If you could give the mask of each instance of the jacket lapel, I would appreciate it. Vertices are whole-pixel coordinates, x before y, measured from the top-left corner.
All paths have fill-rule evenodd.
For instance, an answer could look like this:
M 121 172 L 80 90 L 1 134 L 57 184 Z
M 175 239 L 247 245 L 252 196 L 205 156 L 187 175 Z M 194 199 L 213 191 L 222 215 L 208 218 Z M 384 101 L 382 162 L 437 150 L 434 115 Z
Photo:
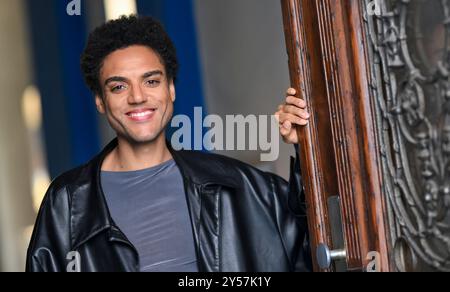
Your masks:
M 81 245 L 97 234 L 105 230 L 110 228 L 114 225 L 102 190 L 100 179 L 101 164 L 108 153 L 116 147 L 118 141 L 114 140 L 96 157 L 86 165 L 85 169 L 84 176 L 76 178 L 81 181 L 77 184 L 77 188 L 72 190 L 67 190 L 71 193 L 72 201 L 71 215 L 72 247 L 75 251 Z
M 206 159 L 211 154 L 189 151 L 174 151 L 172 147 L 168 144 L 169 149 L 183 176 L 185 183 L 185 190 L 191 221 L 193 228 L 194 239 L 196 244 L 197 250 L 198 267 L 201 272 L 219 272 L 221 267 L 220 254 L 220 232 L 221 224 L 220 219 L 221 201 L 220 194 L 223 187 L 235 189 L 239 187 L 234 179 L 236 176 L 234 169 L 230 169 L 218 162 L 218 159 Z

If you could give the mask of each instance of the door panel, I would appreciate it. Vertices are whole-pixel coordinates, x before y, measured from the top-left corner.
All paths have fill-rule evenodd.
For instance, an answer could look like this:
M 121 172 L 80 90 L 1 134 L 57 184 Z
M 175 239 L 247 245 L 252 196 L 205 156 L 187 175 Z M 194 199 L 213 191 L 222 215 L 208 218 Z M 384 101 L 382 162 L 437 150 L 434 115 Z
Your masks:
M 450 37 L 450 0 L 367 0 L 363 1 L 343 0 L 281 0 L 292 86 L 299 90 L 301 98 L 306 100 L 312 115 L 310 125 L 300 130 L 302 169 L 306 192 L 313 253 L 318 253 L 327 259 L 331 256 L 345 257 L 345 271 L 426 271 L 431 270 L 450 271 L 450 229 L 450 85 L 449 81 L 450 63 L 449 45 Z M 316 271 L 343 270 L 341 265 L 332 265 L 327 269 L 320 268 L 328 262 L 315 260 Z

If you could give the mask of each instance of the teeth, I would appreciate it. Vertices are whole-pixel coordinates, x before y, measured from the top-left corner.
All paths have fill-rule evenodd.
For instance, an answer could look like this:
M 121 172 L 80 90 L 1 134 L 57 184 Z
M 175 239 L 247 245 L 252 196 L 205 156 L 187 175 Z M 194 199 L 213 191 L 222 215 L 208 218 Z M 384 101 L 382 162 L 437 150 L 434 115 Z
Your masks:
M 144 111 L 146 112 L 136 113 L 131 113 L 130 116 L 133 117 L 144 117 L 149 115 L 153 112 L 151 111 Z

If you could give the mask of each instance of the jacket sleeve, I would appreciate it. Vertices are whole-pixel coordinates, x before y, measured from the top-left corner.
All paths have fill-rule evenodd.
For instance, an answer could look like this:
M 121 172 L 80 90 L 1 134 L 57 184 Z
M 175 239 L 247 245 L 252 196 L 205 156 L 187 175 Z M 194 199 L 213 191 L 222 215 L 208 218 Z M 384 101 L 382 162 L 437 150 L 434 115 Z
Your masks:
M 39 212 L 27 253 L 26 268 L 26 272 L 61 272 L 66 271 L 66 257 L 70 250 L 70 227 L 69 204 L 68 195 L 64 187 L 58 190 L 51 185 L 45 196 Z
M 306 211 L 305 195 L 301 177 L 299 153 L 296 153 L 296 158 L 291 157 L 290 178 L 288 183 L 283 179 L 279 177 L 275 177 L 275 192 L 278 202 L 278 208 L 277 217 L 279 229 L 289 258 L 292 266 L 292 271 L 307 272 L 312 271 L 312 263 L 309 239 L 309 235 Z

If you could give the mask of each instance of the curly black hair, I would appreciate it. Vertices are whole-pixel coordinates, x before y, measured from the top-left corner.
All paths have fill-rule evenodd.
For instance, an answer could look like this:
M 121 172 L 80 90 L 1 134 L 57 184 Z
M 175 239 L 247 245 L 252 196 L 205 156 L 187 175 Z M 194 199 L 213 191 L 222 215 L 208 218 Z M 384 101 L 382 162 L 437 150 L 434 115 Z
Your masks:
M 81 58 L 81 67 L 85 81 L 88 86 L 93 93 L 102 96 L 102 88 L 100 84 L 100 70 L 103 64 L 104 59 L 110 54 L 117 50 L 126 48 L 133 45 L 143 45 L 152 49 L 159 55 L 166 70 L 168 80 L 176 80 L 178 69 L 178 64 L 175 46 L 161 24 L 156 20 L 150 17 L 140 17 L 132 15 L 130 16 L 123 16 L 118 19 L 110 21 L 95 29 L 89 36 L 87 44 Z

